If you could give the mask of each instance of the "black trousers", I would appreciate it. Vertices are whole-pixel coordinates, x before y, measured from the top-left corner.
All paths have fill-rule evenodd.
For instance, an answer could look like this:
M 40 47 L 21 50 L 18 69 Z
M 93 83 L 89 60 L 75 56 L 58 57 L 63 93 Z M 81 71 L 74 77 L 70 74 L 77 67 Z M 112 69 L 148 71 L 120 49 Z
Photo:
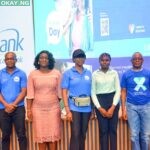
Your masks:
M 96 113 L 98 121 L 99 127 L 100 143 L 100 150 L 109 150 L 109 140 L 110 142 L 110 150 L 117 150 L 117 130 L 118 118 L 119 104 L 118 104 L 115 109 L 112 118 L 107 118 L 102 116 L 100 112 L 96 109 Z M 107 110 L 111 107 L 113 102 L 113 98 L 115 93 L 111 93 L 107 94 L 98 94 L 97 97 L 99 101 L 101 106 Z
M 71 122 L 71 133 L 70 146 L 70 150 L 84 150 L 85 148 L 85 144 L 86 132 L 88 127 L 88 123 L 90 118 L 91 112 L 87 113 L 79 112 L 71 111 L 73 116 L 73 122 Z
M 15 129 L 18 137 L 19 145 L 20 150 L 27 150 L 27 141 L 25 131 L 25 110 L 24 106 L 19 106 L 21 107 L 17 107 L 15 111 L 9 114 L 4 111 L 4 109 L 0 110 L 1 130 L 2 128 L 2 150 L 9 150 L 10 148 L 10 136 L 12 132 L 12 125 L 14 124 Z

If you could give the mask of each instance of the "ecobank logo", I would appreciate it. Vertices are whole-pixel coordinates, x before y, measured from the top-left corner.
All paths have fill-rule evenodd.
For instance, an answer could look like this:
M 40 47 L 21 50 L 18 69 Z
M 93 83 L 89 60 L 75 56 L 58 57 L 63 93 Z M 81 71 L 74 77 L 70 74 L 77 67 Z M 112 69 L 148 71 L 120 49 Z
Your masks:
M 0 6 L 30 6 L 30 0 L 0 0 Z
M 0 52 L 17 51 L 15 52 L 19 51 L 23 51 L 24 50 L 23 48 L 23 44 L 24 38 L 20 36 L 19 31 L 13 28 L 9 28 L 11 29 L 0 30 Z

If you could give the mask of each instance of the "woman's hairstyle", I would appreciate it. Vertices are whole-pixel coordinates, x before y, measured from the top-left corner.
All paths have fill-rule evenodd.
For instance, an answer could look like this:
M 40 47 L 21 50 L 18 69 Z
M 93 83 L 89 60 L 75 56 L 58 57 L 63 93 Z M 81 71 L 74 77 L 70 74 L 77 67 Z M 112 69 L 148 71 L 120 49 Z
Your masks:
M 48 63 L 48 67 L 49 69 L 53 69 L 55 64 L 55 59 L 53 57 L 52 53 L 50 53 L 50 52 L 46 50 L 41 50 L 43 51 L 39 52 L 35 58 L 34 63 L 34 65 L 36 69 L 40 69 L 39 59 L 41 54 L 44 53 L 46 53 L 48 57 L 49 62 Z
M 99 61 L 104 57 L 108 57 L 111 62 L 111 57 L 109 53 L 102 53 L 99 57 Z
M 78 49 L 74 50 L 74 51 L 72 55 L 72 59 L 79 58 L 86 58 L 86 56 L 85 52 L 81 49 Z

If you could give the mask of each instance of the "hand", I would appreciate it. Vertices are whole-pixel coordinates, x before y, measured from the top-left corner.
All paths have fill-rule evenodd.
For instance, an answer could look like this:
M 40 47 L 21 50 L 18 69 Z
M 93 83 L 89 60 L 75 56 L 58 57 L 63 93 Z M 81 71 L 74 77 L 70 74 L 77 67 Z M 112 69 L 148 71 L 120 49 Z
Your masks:
M 32 115 L 32 111 L 31 110 L 27 110 L 27 117 L 29 122 L 32 122 L 33 116 Z
M 16 105 L 12 104 L 7 104 L 5 107 L 5 112 L 10 113 L 11 113 L 18 107 Z
M 107 117 L 107 111 L 103 108 L 101 107 L 98 109 L 101 114 L 103 117 Z
M 108 116 L 106 117 L 111 118 L 112 117 L 115 109 L 115 106 L 113 105 L 107 110 L 107 114 Z
M 126 121 L 127 119 L 127 114 L 125 109 L 123 110 L 122 111 L 122 119 Z
M 90 119 L 96 119 L 96 115 L 95 110 L 92 110 L 91 114 Z
M 73 121 L 72 114 L 70 110 L 66 115 L 68 121 Z

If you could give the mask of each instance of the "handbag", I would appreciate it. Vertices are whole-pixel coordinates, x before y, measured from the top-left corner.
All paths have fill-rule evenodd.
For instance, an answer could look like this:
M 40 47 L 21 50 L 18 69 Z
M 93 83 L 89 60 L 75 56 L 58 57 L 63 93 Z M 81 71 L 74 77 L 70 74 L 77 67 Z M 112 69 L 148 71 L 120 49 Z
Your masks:
M 90 96 L 86 96 L 88 97 L 74 97 L 73 99 L 76 106 L 90 106 L 91 102 L 91 100 Z

